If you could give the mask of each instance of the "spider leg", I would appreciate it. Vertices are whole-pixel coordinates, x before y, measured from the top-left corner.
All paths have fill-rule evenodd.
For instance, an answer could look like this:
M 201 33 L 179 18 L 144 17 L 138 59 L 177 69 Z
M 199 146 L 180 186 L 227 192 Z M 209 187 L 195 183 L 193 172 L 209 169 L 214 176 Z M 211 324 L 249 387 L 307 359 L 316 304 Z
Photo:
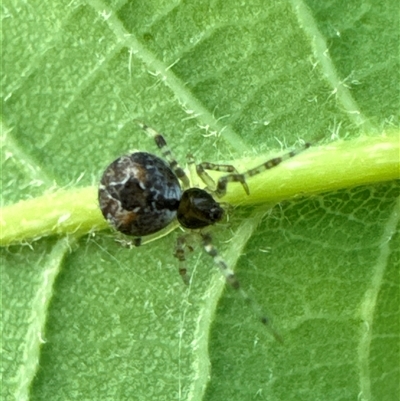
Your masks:
M 188 285 L 190 282 L 190 276 L 187 269 L 186 263 L 186 259 L 185 255 L 187 250 L 191 251 L 193 250 L 187 243 L 187 235 L 183 235 L 179 237 L 178 237 L 175 249 L 174 255 L 179 261 L 179 273 L 184 283 L 184 284 Z
M 215 191 L 216 187 L 216 183 L 205 170 L 218 171 L 222 172 L 231 173 L 229 176 L 234 176 L 239 177 L 235 180 L 241 183 L 246 193 L 249 194 L 249 189 L 244 177 L 240 174 L 238 172 L 234 166 L 230 165 L 210 163 L 211 162 L 202 162 L 196 166 L 196 173 L 207 186 L 210 190 Z
M 283 343 L 283 340 L 279 333 L 273 328 L 270 320 L 266 314 L 262 310 L 258 303 L 252 298 L 241 287 L 240 283 L 237 278 L 233 271 L 219 254 L 217 250 L 213 245 L 211 235 L 207 233 L 201 233 L 203 244 L 205 250 L 213 259 L 220 269 L 225 278 L 227 283 L 240 293 L 246 303 L 250 305 L 261 322 L 271 333 L 278 342 Z
M 214 194 L 218 197 L 223 197 L 226 193 L 228 183 L 233 182 L 240 182 L 244 187 L 247 194 L 249 194 L 248 187 L 246 191 L 247 184 L 245 184 L 247 179 L 262 172 L 273 168 L 277 166 L 283 162 L 291 158 L 296 156 L 310 147 L 312 143 L 306 143 L 301 147 L 291 151 L 279 157 L 273 158 L 256 167 L 249 170 L 241 174 L 235 173 L 227 175 L 222 177 L 218 180 L 217 187 Z
M 168 146 L 165 139 L 162 134 L 159 133 L 152 128 L 143 123 L 139 121 L 136 121 L 141 128 L 150 136 L 153 138 L 158 148 L 160 149 L 163 156 L 169 163 L 170 167 L 178 178 L 182 183 L 185 189 L 189 187 L 190 183 L 189 179 L 184 171 L 173 156 L 172 152 Z
M 240 288 L 240 284 L 235 275 L 233 271 L 228 266 L 224 260 L 219 254 L 217 250 L 212 243 L 212 239 L 210 233 L 201 233 L 201 237 L 203 242 L 204 249 L 213 259 L 215 264 L 220 268 L 220 270 L 225 278 L 227 283 L 237 290 Z
M 142 239 L 141 237 L 136 237 L 132 240 L 127 240 L 126 238 L 122 237 L 120 238 L 115 239 L 115 241 L 119 243 L 121 246 L 129 248 L 135 247 L 139 247 L 141 245 Z

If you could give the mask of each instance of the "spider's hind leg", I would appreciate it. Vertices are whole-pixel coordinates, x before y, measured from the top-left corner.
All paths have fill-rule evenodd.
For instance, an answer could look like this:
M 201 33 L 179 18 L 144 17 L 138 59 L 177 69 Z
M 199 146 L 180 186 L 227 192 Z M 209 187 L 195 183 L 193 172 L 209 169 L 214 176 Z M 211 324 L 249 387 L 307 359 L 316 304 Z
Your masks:
M 123 247 L 130 248 L 137 247 L 141 246 L 142 240 L 142 238 L 140 237 L 136 237 L 131 240 L 129 238 L 129 240 L 124 236 L 120 235 L 114 240 L 118 243 Z

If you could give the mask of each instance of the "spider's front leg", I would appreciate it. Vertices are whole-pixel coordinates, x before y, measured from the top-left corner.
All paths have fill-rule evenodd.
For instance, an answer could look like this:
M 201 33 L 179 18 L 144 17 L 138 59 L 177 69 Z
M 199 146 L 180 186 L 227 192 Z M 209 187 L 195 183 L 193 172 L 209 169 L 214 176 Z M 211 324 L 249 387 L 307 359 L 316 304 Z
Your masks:
M 232 165 L 209 163 L 211 162 L 202 162 L 196 166 L 196 173 L 207 186 L 209 190 L 216 194 L 218 197 L 222 197 L 226 193 L 226 189 L 227 181 L 224 185 L 224 189 L 221 195 L 221 191 L 219 190 L 220 184 L 221 179 L 231 177 L 230 181 L 240 182 L 242 185 L 247 195 L 249 195 L 249 188 L 245 180 L 245 176 L 243 174 L 239 174 L 235 167 Z M 220 178 L 216 186 L 215 182 L 205 170 L 216 171 L 230 173 L 229 175 Z
M 222 198 L 226 194 L 228 183 L 233 182 L 239 182 L 243 187 L 248 196 L 250 192 L 246 180 L 251 177 L 261 173 L 266 170 L 272 169 L 288 159 L 296 156 L 310 147 L 312 143 L 306 143 L 301 147 L 289 152 L 279 157 L 273 158 L 241 174 L 231 165 L 223 165 L 205 162 L 198 164 L 196 168 L 197 173 L 202 180 L 207 186 L 209 188 L 216 188 L 212 191 L 218 198 Z M 216 186 L 213 179 L 209 176 L 205 170 L 227 172 L 228 174 L 219 178 Z
M 201 237 L 203 242 L 204 249 L 213 259 L 215 264 L 217 264 L 220 270 L 224 276 L 227 283 L 237 291 L 238 291 L 243 298 L 247 304 L 251 306 L 258 318 L 261 323 L 266 326 L 271 333 L 278 342 L 283 343 L 283 340 L 281 336 L 273 327 L 269 318 L 255 300 L 251 297 L 248 294 L 245 290 L 243 290 L 238 279 L 233 271 L 219 254 L 217 250 L 212 243 L 212 239 L 210 234 L 206 233 L 201 233 Z
M 207 253 L 213 258 L 214 262 L 219 268 L 225 278 L 226 282 L 235 289 L 240 289 L 240 284 L 233 271 L 219 254 L 217 250 L 212 243 L 212 239 L 210 233 L 202 233 L 201 236 L 204 248 Z

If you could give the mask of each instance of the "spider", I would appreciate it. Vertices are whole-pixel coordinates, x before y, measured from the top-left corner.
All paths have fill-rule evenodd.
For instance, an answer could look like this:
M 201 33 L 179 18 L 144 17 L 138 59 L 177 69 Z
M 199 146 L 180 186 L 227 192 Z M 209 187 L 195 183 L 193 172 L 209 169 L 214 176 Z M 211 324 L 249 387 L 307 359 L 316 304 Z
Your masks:
M 134 238 L 134 246 L 140 246 L 142 237 L 160 231 L 176 219 L 182 227 L 198 232 L 204 248 L 220 269 L 228 284 L 241 292 L 245 299 L 251 300 L 242 289 L 239 282 L 233 271 L 219 254 L 212 242 L 212 238 L 209 232 L 203 229 L 220 221 L 224 214 L 224 209 L 217 200 L 226 194 L 228 183 L 239 182 L 248 196 L 250 192 L 246 179 L 276 166 L 310 147 L 311 143 L 305 143 L 302 147 L 267 161 L 243 173 L 239 173 L 232 165 L 205 162 L 195 165 L 196 173 L 205 184 L 205 189 L 190 186 L 189 178 L 173 156 L 162 134 L 143 123 L 137 122 L 142 129 L 153 138 L 164 159 L 146 152 L 136 152 L 118 158 L 109 165 L 104 172 L 100 182 L 98 197 L 101 211 L 106 220 L 118 231 Z M 179 261 L 179 273 L 185 283 L 190 283 L 185 262 L 185 253 L 187 249 L 187 236 L 178 237 L 174 255 Z M 226 173 L 215 182 L 205 170 L 211 170 Z M 268 318 L 257 311 L 263 324 L 268 325 Z M 193 165 L 195 161 L 191 157 L 189 163 Z M 259 312 L 259 308 L 253 303 L 253 307 Z M 281 339 L 275 332 L 274 337 Z

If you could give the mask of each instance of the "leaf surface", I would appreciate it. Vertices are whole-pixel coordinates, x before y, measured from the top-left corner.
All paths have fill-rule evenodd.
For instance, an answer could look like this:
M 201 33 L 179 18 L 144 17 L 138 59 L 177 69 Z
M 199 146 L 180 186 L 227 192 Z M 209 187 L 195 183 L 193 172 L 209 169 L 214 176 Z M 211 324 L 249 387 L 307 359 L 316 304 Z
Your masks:
M 399 393 L 399 207 L 398 156 L 399 86 L 398 51 L 399 4 L 393 2 L 288 2 L 236 1 L 224 2 L 100 1 L 81 2 L 3 2 L 2 147 L 2 204 L 21 209 L 4 209 L 2 235 L 18 239 L 16 244 L 1 248 L 2 288 L 2 341 L 3 400 L 127 400 L 355 400 L 393 400 Z M 313 142 L 316 148 L 284 165 L 248 180 L 252 196 L 248 202 L 240 185 L 232 185 L 226 198 L 238 208 L 228 208 L 228 219 L 212 230 L 215 244 L 256 302 L 267 312 L 285 343 L 277 343 L 240 296 L 225 286 L 219 272 L 197 246 L 187 260 L 193 276 L 189 288 L 180 283 L 173 251 L 179 230 L 135 250 L 120 247 L 111 231 L 95 231 L 106 227 L 97 209 L 94 190 L 104 168 L 115 158 L 136 148 L 157 153 L 154 143 L 133 123 L 136 118 L 163 132 L 172 150 L 182 165 L 189 152 L 199 161 L 230 162 L 241 171 L 299 144 L 299 139 Z M 359 180 L 358 160 L 364 160 L 366 176 L 374 179 Z M 293 193 L 285 192 L 287 178 L 297 184 Z M 63 225 L 72 216 L 81 216 L 70 228 Z M 323 193 L 314 187 L 315 182 L 329 185 Z M 51 196 L 61 193 L 60 203 Z

